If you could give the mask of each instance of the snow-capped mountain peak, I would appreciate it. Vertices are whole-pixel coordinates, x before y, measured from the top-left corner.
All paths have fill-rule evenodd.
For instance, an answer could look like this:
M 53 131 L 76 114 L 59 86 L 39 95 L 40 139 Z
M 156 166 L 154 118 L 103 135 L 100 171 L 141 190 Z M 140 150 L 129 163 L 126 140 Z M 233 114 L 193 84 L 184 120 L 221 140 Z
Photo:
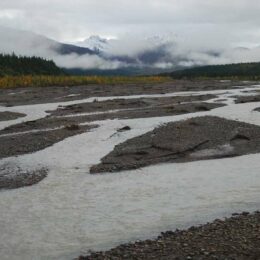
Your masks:
M 103 51 L 105 50 L 108 43 L 108 39 L 103 38 L 97 35 L 94 35 L 82 41 L 76 43 L 77 45 L 81 47 L 85 47 L 90 49 L 94 51 Z

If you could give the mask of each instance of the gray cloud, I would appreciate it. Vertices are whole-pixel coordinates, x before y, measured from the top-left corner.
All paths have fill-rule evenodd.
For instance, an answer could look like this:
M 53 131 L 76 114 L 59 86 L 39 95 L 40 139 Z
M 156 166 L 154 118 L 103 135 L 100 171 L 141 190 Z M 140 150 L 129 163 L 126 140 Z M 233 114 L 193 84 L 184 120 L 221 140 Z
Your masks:
M 120 68 L 126 66 L 123 62 L 117 61 L 113 61 L 104 59 L 96 55 L 83 55 L 72 54 L 68 55 L 55 55 L 52 57 L 56 64 L 61 67 L 71 69 L 69 68 L 90 69 L 94 69 L 111 70 Z
M 1 51 L 10 52 L 15 51 L 19 54 L 30 55 L 37 55 L 54 59 L 57 64 L 64 67 L 97 68 L 109 69 L 128 66 L 129 62 L 121 57 L 128 57 L 137 66 L 149 66 L 161 68 L 168 68 L 172 67 L 235 62 L 260 61 L 260 55 L 260 31 L 259 27 L 260 21 L 260 0 L 242 0 L 231 1 L 217 0 L 206 1 L 202 0 L 134 0 L 130 1 L 114 0 L 37 0 L 0 0 L 0 26 L 6 26 L 20 30 L 28 30 L 59 41 L 76 42 L 80 39 L 84 39 L 94 34 L 118 39 L 110 41 L 103 56 L 95 55 L 86 55 L 82 56 L 74 54 L 66 55 L 58 55 L 52 50 L 53 42 L 49 40 L 24 32 L 16 34 L 16 38 L 12 38 L 10 29 L 1 34 L 1 40 L 0 45 Z M 152 39 L 155 34 L 163 39 L 156 40 Z M 236 48 L 238 47 L 248 47 L 249 49 Z
M 93 34 L 97 34 L 105 36 L 120 36 L 126 33 L 131 34 L 134 32 L 142 32 L 155 33 L 169 31 L 176 32 L 181 35 L 187 36 L 186 30 L 193 32 L 192 37 L 197 38 L 201 38 L 207 41 L 215 35 L 215 31 L 230 31 L 226 34 L 229 43 L 242 41 L 246 33 L 248 40 L 256 42 L 260 40 L 258 29 L 260 21 L 260 4 L 259 0 L 252 0 L 249 2 L 245 0 L 228 1 L 218 0 L 207 1 L 203 0 L 135 0 L 129 1 L 123 0 L 50 0 L 22 0 L 1 0 L 0 5 L 0 24 L 33 31 L 58 40 L 68 40 L 69 41 L 87 37 Z

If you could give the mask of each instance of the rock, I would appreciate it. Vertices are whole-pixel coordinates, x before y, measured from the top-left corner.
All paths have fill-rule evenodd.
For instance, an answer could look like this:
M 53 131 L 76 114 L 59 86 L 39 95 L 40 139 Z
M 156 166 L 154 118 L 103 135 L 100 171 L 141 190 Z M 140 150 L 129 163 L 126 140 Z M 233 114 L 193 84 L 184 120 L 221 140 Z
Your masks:
M 130 126 L 127 126 L 123 127 L 117 130 L 118 132 L 122 132 L 131 130 L 131 127 Z

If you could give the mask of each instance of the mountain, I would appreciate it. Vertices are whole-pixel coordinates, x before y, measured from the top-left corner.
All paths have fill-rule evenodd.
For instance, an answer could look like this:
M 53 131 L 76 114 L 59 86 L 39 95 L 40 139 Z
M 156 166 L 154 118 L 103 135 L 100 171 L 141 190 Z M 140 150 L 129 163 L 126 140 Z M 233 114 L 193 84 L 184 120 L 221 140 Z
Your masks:
M 252 61 L 257 62 L 260 58 L 260 47 L 251 49 L 242 47 L 236 48 L 216 49 L 208 47 L 200 48 L 192 45 L 183 46 L 182 42 L 178 42 L 173 35 L 146 37 L 142 35 L 127 35 L 119 39 L 106 39 L 99 36 L 92 36 L 83 41 L 72 44 L 68 44 L 56 41 L 35 33 L 25 31 L 21 31 L 3 27 L 0 27 L 0 33 L 1 37 L 0 46 L 0 53 L 23 55 L 24 56 L 35 56 L 54 61 L 56 65 L 64 69 L 69 73 L 85 75 L 101 74 L 108 75 L 141 75 L 168 72 L 182 69 L 190 67 L 194 67 L 212 64 L 218 64 L 244 62 Z
M 216 50 L 206 49 L 200 52 L 198 51 L 185 50 L 175 42 L 175 35 L 170 34 L 168 35 L 161 35 L 145 37 L 137 37 L 133 35 L 127 36 L 117 39 L 105 39 L 98 36 L 92 36 L 80 42 L 77 42 L 78 45 L 90 48 L 92 50 L 98 52 L 99 57 L 105 60 L 113 62 L 119 62 L 121 67 L 116 70 L 125 71 L 138 71 L 138 74 L 150 74 L 156 71 L 166 71 L 164 72 L 175 70 L 189 66 L 200 65 L 203 63 L 217 63 L 218 59 L 221 59 L 222 51 Z M 202 60 L 199 60 L 199 56 L 203 56 Z
M 176 44 L 170 37 L 163 37 L 159 36 L 139 38 L 133 35 L 125 37 L 121 39 L 107 39 L 97 36 L 92 36 L 85 40 L 76 44 L 67 44 L 56 41 L 32 32 L 15 30 L 10 28 L 0 27 L 0 33 L 1 37 L 0 46 L 0 53 L 5 53 L 9 54 L 14 53 L 18 55 L 29 56 L 36 56 L 52 60 L 60 67 L 66 69 L 69 73 L 83 74 L 90 75 L 88 74 L 134 75 L 160 73 L 171 70 L 183 68 L 182 63 L 189 64 L 197 63 L 189 52 L 180 53 Z M 212 58 L 216 58 L 216 53 L 207 53 L 207 57 Z
M 78 46 L 90 49 L 91 50 L 97 52 L 104 52 L 106 49 L 109 43 L 109 40 L 96 35 L 92 36 L 90 36 L 90 37 L 82 41 L 81 41 L 74 43 Z
M 48 38 L 44 36 L 31 32 L 12 29 L 13 28 L 0 27 L 0 33 L 1 37 L 0 46 L 0 52 L 9 54 L 14 52 L 18 55 L 34 56 L 41 56 L 45 58 L 51 58 L 56 55 L 68 55 L 72 54 L 83 55 L 87 54 L 92 55 L 96 54 L 95 52 L 89 49 L 69 44 L 65 44 Z
M 77 46 L 69 44 L 65 44 L 59 43 L 57 41 L 57 45 L 56 45 L 51 48 L 59 54 L 64 55 L 76 54 L 81 55 L 89 54 L 90 55 L 94 55 L 98 53 L 87 48 Z
M 0 53 L 4 53 L 9 54 L 14 53 L 18 55 L 29 56 L 35 56 L 53 60 L 59 66 L 71 73 L 82 74 L 111 74 L 128 75 L 151 74 L 155 72 L 161 72 L 165 71 L 161 66 L 162 60 L 169 56 L 162 45 L 157 46 L 152 41 L 148 40 L 144 42 L 138 43 L 142 46 L 140 51 L 138 44 L 136 47 L 137 49 L 134 53 L 127 45 L 133 46 L 128 40 L 110 40 L 102 38 L 98 36 L 93 36 L 78 44 L 80 45 L 62 43 L 32 32 L 16 30 L 10 28 L 0 27 L 0 33 L 1 37 L 0 46 Z M 145 50 L 147 44 L 149 46 L 148 50 Z
M 172 42 L 169 37 L 155 36 L 150 37 L 146 37 L 143 39 L 126 38 L 120 39 L 106 39 L 99 36 L 94 35 L 80 42 L 76 42 L 75 44 L 82 47 L 86 47 L 94 51 L 98 52 L 100 56 L 106 59 L 119 61 L 127 63 L 130 66 L 134 66 L 141 65 L 151 67 L 152 64 L 165 60 L 169 53 L 167 49 L 168 45 L 171 46 Z M 134 54 L 131 48 L 132 46 L 134 46 Z

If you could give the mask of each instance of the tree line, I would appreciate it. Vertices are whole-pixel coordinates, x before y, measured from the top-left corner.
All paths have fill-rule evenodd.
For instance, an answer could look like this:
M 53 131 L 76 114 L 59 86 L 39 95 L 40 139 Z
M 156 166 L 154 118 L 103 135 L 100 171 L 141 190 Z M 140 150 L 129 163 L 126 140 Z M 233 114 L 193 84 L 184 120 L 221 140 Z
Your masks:
M 33 75 L 65 75 L 64 71 L 60 68 L 56 66 L 56 65 L 52 60 L 48 60 L 38 57 L 35 56 L 31 57 L 22 56 L 18 56 L 14 54 L 0 54 L 0 76 L 10 76 Z
M 180 70 L 165 74 L 164 75 L 170 76 L 177 79 L 188 78 L 186 79 L 195 78 L 221 78 L 225 77 L 230 78 L 259 78 L 260 76 L 260 63 L 238 63 L 238 64 L 216 65 L 212 65 L 196 67 L 182 70 Z

